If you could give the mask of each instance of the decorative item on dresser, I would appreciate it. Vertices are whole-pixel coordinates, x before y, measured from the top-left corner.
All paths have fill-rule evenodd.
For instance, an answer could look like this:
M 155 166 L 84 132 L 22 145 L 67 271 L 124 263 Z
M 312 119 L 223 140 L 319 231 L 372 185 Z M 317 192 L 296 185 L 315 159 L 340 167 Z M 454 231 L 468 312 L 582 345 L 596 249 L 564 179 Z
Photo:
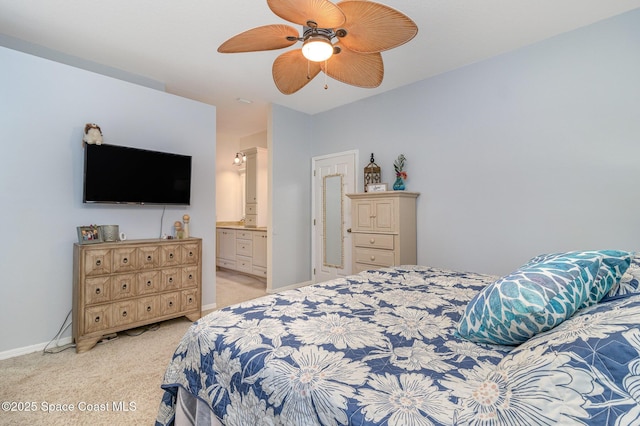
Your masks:
M 400 154 L 397 158 L 394 163 L 394 168 L 396 175 L 396 179 L 393 185 L 393 190 L 404 190 L 405 188 L 404 180 L 408 179 L 407 178 L 407 174 L 404 170 L 404 167 L 406 159 L 404 155 Z
M 358 273 L 364 270 L 417 263 L 416 216 L 416 200 L 420 193 L 408 192 L 388 191 L 390 192 L 375 192 L 355 194 L 346 194 L 351 199 L 352 219 L 352 273 Z
M 95 245 L 74 244 L 73 263 L 73 337 L 78 353 L 89 350 L 106 335 L 185 315 L 191 321 L 197 321 L 201 315 L 202 240 L 197 237 L 179 240 L 133 240 Z
M 370 162 L 364 169 L 364 192 L 368 192 L 369 188 L 369 185 L 374 184 L 381 184 L 381 169 L 375 162 L 373 153 L 371 153 Z

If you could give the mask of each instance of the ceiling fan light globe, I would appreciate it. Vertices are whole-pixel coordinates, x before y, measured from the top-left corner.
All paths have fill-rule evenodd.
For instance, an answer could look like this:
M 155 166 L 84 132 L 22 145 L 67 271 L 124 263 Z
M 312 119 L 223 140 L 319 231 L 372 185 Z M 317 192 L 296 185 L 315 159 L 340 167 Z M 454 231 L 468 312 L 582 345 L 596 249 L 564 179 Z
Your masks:
M 328 60 L 333 55 L 334 51 L 333 45 L 331 43 L 328 39 L 322 36 L 312 36 L 303 43 L 302 50 L 303 56 L 310 61 L 317 62 L 322 62 Z

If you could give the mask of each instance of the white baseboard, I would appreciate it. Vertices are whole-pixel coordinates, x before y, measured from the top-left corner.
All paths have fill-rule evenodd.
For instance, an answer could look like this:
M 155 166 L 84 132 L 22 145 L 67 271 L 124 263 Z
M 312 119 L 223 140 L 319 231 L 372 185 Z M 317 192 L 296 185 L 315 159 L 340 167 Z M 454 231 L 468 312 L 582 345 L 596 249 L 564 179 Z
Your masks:
M 47 342 L 38 344 L 9 350 L 8 351 L 0 352 L 0 360 L 8 359 L 11 358 L 36 352 L 42 351 L 50 342 Z M 59 339 L 58 346 L 63 346 L 72 343 L 72 337 L 67 337 Z
M 201 312 L 203 312 L 211 310 L 216 310 L 217 308 L 217 304 L 215 303 L 212 304 L 204 305 L 201 307 Z
M 307 286 L 313 284 L 313 281 L 308 281 L 304 282 L 298 283 L 284 287 L 280 287 L 276 289 L 267 289 L 267 293 L 271 294 L 275 294 L 280 292 L 283 291 L 290 290 L 298 288 Z

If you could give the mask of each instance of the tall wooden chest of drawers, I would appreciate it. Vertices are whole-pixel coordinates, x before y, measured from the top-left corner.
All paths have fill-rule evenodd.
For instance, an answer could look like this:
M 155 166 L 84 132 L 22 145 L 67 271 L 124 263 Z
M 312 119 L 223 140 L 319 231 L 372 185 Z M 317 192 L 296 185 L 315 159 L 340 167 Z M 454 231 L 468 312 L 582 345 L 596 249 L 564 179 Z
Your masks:
M 420 193 L 400 191 L 386 191 L 354 194 L 346 194 L 351 199 L 352 225 L 352 272 L 356 273 L 369 269 L 374 269 L 405 264 L 413 264 L 417 263 L 416 208 L 416 200 Z
M 201 315 L 202 240 L 198 238 L 176 240 L 139 240 L 83 245 L 75 244 L 73 256 L 73 335 L 77 353 L 89 350 L 106 335 L 185 315 L 191 321 L 197 321 Z

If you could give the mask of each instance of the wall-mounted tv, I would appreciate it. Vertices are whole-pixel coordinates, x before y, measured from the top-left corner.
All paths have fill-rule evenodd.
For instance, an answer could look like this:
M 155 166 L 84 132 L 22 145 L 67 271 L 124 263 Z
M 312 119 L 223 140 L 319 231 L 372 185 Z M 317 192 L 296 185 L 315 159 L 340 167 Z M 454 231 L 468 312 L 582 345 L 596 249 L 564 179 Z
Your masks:
M 190 205 L 192 156 L 161 152 L 135 148 L 102 144 L 102 145 L 85 145 L 83 199 L 84 203 L 156 204 L 164 205 Z

